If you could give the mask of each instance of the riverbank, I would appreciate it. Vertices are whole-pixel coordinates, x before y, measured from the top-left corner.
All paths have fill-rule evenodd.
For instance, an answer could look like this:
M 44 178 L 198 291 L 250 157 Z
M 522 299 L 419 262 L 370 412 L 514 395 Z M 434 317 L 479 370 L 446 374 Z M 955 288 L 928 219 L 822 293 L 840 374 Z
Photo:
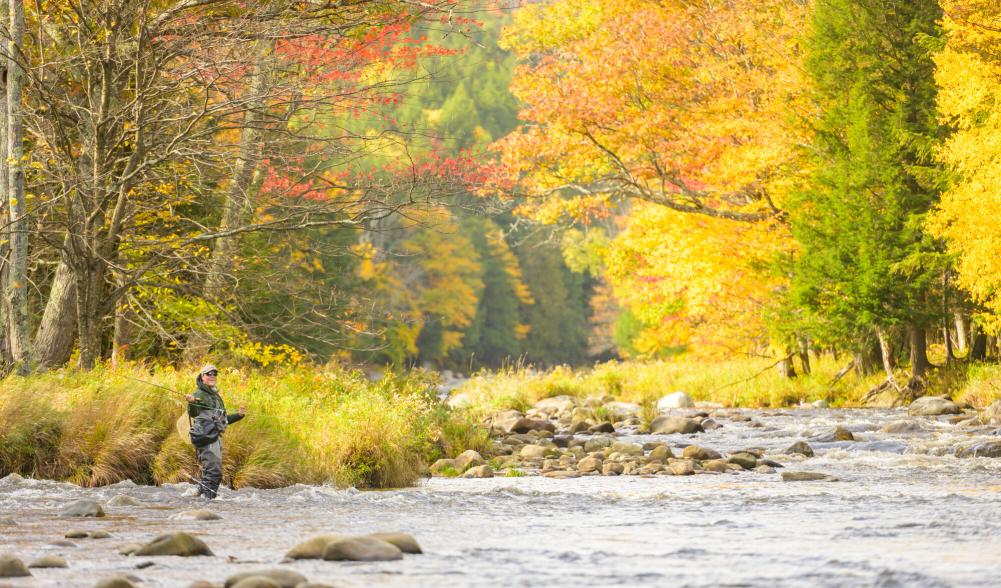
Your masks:
M 484 438 L 472 425 L 450 414 L 437 399 L 434 377 L 419 371 L 401 375 L 388 373 L 379 382 L 371 382 L 360 372 L 336 369 L 300 368 L 293 370 L 247 371 L 222 369 L 219 385 L 231 413 L 245 403 L 249 417 L 229 428 L 224 436 L 224 481 L 234 487 L 274 488 L 299 483 L 379 488 L 411 486 L 423 475 L 426 462 L 473 447 Z M 16 473 L 24 476 L 66 481 L 83 486 L 101 486 L 129 479 L 140 484 L 182 483 L 199 474 L 193 449 L 177 431 L 176 423 L 185 411 L 184 393 L 194 390 L 192 371 L 131 365 L 117 368 L 103 367 L 87 372 L 65 369 L 24 378 L 10 377 L 0 382 L 0 475 Z

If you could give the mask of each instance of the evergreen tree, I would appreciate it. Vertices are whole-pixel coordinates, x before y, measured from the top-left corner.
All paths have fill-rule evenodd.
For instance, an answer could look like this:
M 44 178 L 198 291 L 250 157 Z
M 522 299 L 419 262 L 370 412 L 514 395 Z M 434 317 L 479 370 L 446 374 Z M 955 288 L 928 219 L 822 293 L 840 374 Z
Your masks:
M 932 299 L 934 287 L 940 283 L 944 263 L 940 245 L 924 232 L 924 218 L 938 200 L 944 175 L 932 155 L 942 133 L 935 116 L 936 91 L 931 47 L 938 36 L 941 11 L 936 0 L 817 0 L 808 47 L 807 69 L 814 82 L 814 98 L 821 113 L 815 123 L 812 170 L 807 183 L 790 205 L 790 224 L 800 247 L 794 264 L 791 303 L 809 312 L 808 328 L 843 342 L 857 342 L 874 333 L 884 350 L 884 365 L 892 382 L 891 334 L 907 332 L 914 377 L 920 377 L 926 368 L 925 329 L 933 324 L 940 307 Z

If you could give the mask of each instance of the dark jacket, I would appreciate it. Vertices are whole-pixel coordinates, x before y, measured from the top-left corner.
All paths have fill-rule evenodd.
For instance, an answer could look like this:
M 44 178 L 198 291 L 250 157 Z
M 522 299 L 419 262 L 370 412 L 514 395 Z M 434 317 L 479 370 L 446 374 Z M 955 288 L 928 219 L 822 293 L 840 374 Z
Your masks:
M 211 410 L 220 415 L 226 415 L 226 423 L 231 424 L 242 419 L 244 415 L 237 413 L 226 414 L 224 402 L 222 398 L 218 393 L 216 389 L 205 384 L 199 376 L 196 380 L 197 388 L 193 395 L 195 398 L 195 403 L 188 402 L 188 413 L 190 417 L 195 418 L 204 411 Z

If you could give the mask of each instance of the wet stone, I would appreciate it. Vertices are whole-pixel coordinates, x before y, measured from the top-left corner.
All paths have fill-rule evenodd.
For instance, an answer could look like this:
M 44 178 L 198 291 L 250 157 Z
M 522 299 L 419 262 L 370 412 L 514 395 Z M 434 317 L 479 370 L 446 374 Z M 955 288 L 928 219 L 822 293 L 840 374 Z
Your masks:
M 382 532 L 378 533 L 372 533 L 367 536 L 369 537 L 390 543 L 406 554 L 422 554 L 423 552 L 420 546 L 414 537 L 410 534 L 397 532 Z
M 729 458 L 729 463 L 735 464 L 747 470 L 754 469 L 757 465 L 757 456 L 748 452 L 739 452 L 732 454 Z
M 181 532 L 162 534 L 138 549 L 134 554 L 138 556 L 179 556 L 183 557 L 200 556 L 210 556 L 214 554 L 203 541 L 187 533 Z
M 454 462 L 454 466 L 457 471 L 462 472 L 475 467 L 484 465 L 485 461 L 479 453 L 474 450 L 466 450 L 456 457 Z
M 461 475 L 462 478 L 491 478 L 495 475 L 493 471 L 488 465 L 482 465 L 471 468 Z
M 694 464 L 692 460 L 688 459 L 684 459 L 680 460 L 673 460 L 668 466 L 669 472 L 673 475 L 690 475 L 694 474 Z
M 686 459 L 690 459 L 702 461 L 707 460 L 720 459 L 721 455 L 716 451 L 709 448 L 699 447 L 701 446 L 691 445 L 683 449 L 683 457 Z
M 65 533 L 64 537 L 70 539 L 74 539 L 85 538 L 89 536 L 89 534 L 87 531 L 79 530 L 71 530 Z
M 228 588 L 281 588 L 281 585 L 269 578 L 264 576 L 257 575 L 247 577 L 234 584 L 228 585 Z
M 62 557 L 54 555 L 50 555 L 42 557 L 31 562 L 28 566 L 30 568 L 67 568 L 69 563 Z
M 227 578 L 224 584 L 225 588 L 232 588 L 235 586 L 240 586 L 249 579 L 256 578 L 262 578 L 271 583 L 271 585 L 281 588 L 294 588 L 298 585 L 307 581 L 306 577 L 297 571 L 281 568 L 272 568 L 270 569 L 255 570 L 236 574 Z M 253 587 L 259 587 L 263 588 L 267 584 L 255 583 L 251 583 L 246 586 Z
M 10 554 L 0 555 L 0 578 L 25 577 L 32 575 L 22 560 Z
M 94 588 L 137 588 L 137 584 L 125 576 L 115 576 L 107 578 L 101 580 L 96 583 Z
M 170 520 L 210 521 L 221 520 L 221 516 L 211 511 L 205 510 L 193 510 L 191 511 L 184 511 L 170 516 Z
M 798 441 L 794 443 L 783 452 L 786 454 L 794 455 L 796 454 L 803 455 L 807 457 L 814 457 L 814 452 L 811 446 L 806 441 Z
M 286 558 L 294 560 L 303 559 L 322 559 L 324 551 L 327 545 L 335 541 L 345 538 L 345 535 L 333 534 L 325 534 L 310 538 L 308 540 L 298 544 L 286 553 Z
M 608 422 L 602 422 L 591 426 L 587 430 L 591 433 L 611 433 L 615 432 L 615 426 Z
M 693 419 L 675 416 L 657 416 L 650 424 L 650 430 L 651 434 L 693 434 L 704 430 L 702 426 Z
M 141 506 L 142 503 L 138 500 L 132 497 L 125 495 L 117 495 L 111 499 L 107 503 L 108 506 L 119 507 Z
M 89 536 L 92 539 L 105 539 L 113 537 L 109 532 L 102 530 L 98 530 L 90 533 Z
M 100 504 L 92 500 L 85 500 L 78 500 L 64 507 L 59 513 L 60 516 L 73 517 L 104 517 L 105 513 Z
M 796 482 L 819 481 L 835 481 L 835 478 L 827 474 L 816 472 L 782 472 L 781 477 L 784 482 Z
M 354 537 L 332 542 L 325 549 L 323 559 L 329 561 L 392 561 L 402 559 L 403 555 L 401 550 L 390 543 L 369 537 Z

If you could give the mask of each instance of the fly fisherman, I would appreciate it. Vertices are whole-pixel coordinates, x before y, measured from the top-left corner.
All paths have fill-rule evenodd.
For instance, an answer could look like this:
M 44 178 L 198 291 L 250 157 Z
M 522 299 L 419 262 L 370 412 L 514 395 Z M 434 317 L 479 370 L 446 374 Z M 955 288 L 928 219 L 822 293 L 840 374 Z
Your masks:
M 215 498 L 222 479 L 222 450 L 221 435 L 227 426 L 243 418 L 246 413 L 245 407 L 241 407 L 237 413 L 227 414 L 224 403 L 217 387 L 218 370 L 213 364 L 207 364 L 200 371 L 196 379 L 196 392 L 186 395 L 188 403 L 188 414 L 191 421 L 191 438 L 196 450 L 196 455 L 202 470 L 202 478 L 200 482 L 198 495 L 211 499 Z

